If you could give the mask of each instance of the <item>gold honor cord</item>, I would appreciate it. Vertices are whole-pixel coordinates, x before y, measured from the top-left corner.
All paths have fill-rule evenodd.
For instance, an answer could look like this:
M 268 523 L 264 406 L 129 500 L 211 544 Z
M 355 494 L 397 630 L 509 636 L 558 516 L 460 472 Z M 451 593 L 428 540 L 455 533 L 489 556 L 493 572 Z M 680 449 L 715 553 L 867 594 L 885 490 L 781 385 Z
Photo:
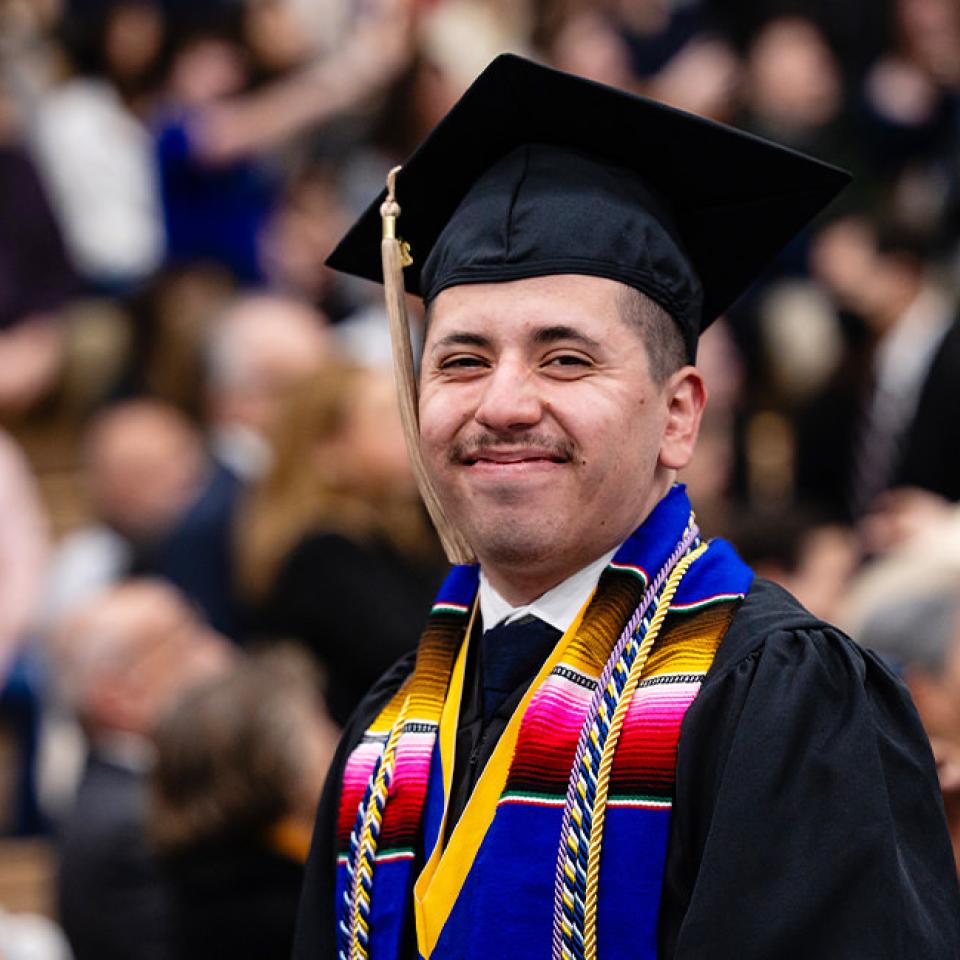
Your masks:
M 708 543 L 703 543 L 678 563 L 668 579 L 652 620 L 629 672 L 622 694 L 616 706 L 602 754 L 598 777 L 588 858 L 584 924 L 584 955 L 587 960 L 597 960 L 597 914 L 600 858 L 610 776 L 617 744 L 625 717 L 650 652 L 657 638 L 679 584 L 689 568 L 707 549 Z
M 420 446 L 417 388 L 409 325 L 406 308 L 403 268 L 413 263 L 408 244 L 397 237 L 396 223 L 401 211 L 395 195 L 396 177 L 401 168 L 396 166 L 387 175 L 387 197 L 380 209 L 382 224 L 381 254 L 386 304 L 393 348 L 394 370 L 402 424 L 407 450 L 418 487 L 448 559 L 453 564 L 472 563 L 475 557 L 468 543 L 447 516 L 426 471 Z

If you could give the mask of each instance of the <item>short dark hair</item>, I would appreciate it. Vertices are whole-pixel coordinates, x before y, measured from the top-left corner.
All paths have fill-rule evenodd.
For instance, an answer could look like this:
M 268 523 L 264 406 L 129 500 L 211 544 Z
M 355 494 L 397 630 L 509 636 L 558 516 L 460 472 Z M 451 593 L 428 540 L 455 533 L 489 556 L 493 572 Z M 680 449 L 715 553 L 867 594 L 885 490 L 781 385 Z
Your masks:
M 634 288 L 624 285 L 619 294 L 620 311 L 624 321 L 638 332 L 646 347 L 650 374 L 656 385 L 662 385 L 667 378 L 687 363 L 686 347 L 678 325 L 671 315 L 653 299 Z

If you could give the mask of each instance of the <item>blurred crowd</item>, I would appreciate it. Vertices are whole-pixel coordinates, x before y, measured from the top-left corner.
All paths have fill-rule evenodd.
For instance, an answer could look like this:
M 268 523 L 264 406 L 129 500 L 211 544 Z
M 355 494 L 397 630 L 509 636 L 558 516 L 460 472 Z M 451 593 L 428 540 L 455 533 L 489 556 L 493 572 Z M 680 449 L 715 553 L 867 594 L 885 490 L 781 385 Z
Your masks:
M 39 931 L 0 911 L 0 955 L 92 958 L 287 957 L 313 810 L 340 727 L 374 679 L 415 643 L 445 563 L 415 491 L 399 428 L 380 287 L 333 274 L 322 263 L 340 234 L 491 58 L 508 50 L 735 125 L 850 169 L 855 182 L 703 339 L 699 359 L 712 395 L 696 459 L 684 476 L 706 532 L 731 538 L 749 563 L 886 657 L 910 687 L 935 749 L 951 830 L 960 842 L 960 6 L 952 0 L 207 0 L 0 0 L 0 765 L 0 833 L 49 836 L 58 853 L 57 926 Z

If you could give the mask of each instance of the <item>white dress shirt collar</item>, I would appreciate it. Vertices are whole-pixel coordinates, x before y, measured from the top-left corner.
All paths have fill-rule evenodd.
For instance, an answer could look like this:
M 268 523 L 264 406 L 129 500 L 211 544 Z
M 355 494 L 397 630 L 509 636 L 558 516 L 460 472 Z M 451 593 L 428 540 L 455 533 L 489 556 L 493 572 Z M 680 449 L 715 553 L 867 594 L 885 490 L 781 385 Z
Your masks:
M 595 588 L 603 570 L 619 548 L 610 551 L 528 604 L 517 607 L 513 606 L 494 589 L 481 569 L 479 592 L 480 611 L 484 631 L 503 622 L 509 622 L 527 615 L 532 615 L 565 633 Z

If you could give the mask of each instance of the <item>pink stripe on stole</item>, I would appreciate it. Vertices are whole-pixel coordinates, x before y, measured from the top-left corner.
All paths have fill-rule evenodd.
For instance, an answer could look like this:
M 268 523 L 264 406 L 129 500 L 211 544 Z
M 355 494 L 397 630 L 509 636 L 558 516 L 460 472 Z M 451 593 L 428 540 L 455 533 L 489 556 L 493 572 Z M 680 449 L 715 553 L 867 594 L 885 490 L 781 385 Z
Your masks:
M 406 734 L 401 740 L 398 746 L 395 764 L 395 778 L 399 777 L 405 781 L 409 778 L 419 778 L 425 781 L 429 773 L 429 769 L 435 741 L 435 734 Z
M 700 681 L 674 683 L 663 683 L 641 688 L 636 691 L 627 712 L 614 762 L 613 778 L 650 781 L 657 783 L 672 783 L 675 775 L 676 754 L 681 725 L 686 712 L 699 691 Z
M 564 678 L 554 676 L 549 678 L 534 695 L 524 718 L 524 727 L 546 726 L 560 734 L 572 730 L 578 734 L 587 712 L 592 692 Z
M 512 774 L 528 784 L 531 780 L 546 784 L 561 776 L 562 771 L 568 772 L 591 697 L 591 691 L 562 677 L 550 676 L 534 695 L 524 717 L 514 755 Z
M 348 793 L 359 788 L 364 789 L 372 771 L 383 748 L 382 744 L 371 744 L 360 744 L 350 756 L 344 770 L 343 781 L 343 792 Z

